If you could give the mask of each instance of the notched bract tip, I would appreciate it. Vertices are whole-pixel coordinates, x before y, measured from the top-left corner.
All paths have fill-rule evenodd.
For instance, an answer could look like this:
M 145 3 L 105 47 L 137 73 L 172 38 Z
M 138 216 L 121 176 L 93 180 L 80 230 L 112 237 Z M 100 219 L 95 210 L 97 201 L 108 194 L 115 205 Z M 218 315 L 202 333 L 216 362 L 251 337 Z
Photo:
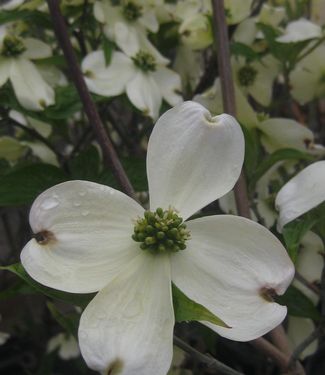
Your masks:
M 33 235 L 38 244 L 43 245 L 45 245 L 56 240 L 54 235 L 52 232 L 45 230 L 43 230 Z
M 260 289 L 260 293 L 261 297 L 267 301 L 268 302 L 275 302 L 275 300 L 278 295 L 275 289 L 274 289 L 270 287 L 264 287 Z

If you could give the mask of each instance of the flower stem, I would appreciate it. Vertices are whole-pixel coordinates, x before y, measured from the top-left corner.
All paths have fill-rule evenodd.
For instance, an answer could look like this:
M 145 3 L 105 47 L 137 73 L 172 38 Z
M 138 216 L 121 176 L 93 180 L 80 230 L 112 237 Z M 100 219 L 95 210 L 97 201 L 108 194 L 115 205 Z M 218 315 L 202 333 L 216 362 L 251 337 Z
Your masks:
M 205 355 L 189 345 L 178 337 L 174 336 L 174 344 L 189 354 L 194 358 L 204 365 L 207 369 L 215 371 L 221 375 L 243 375 L 243 374 L 234 370 L 211 356 Z
M 84 109 L 90 123 L 93 127 L 98 141 L 102 149 L 105 161 L 111 169 L 116 179 L 125 193 L 134 198 L 134 190 L 124 170 L 113 146 L 106 132 L 95 105 L 91 97 L 85 82 L 72 46 L 70 40 L 65 20 L 62 15 L 60 9 L 60 1 L 56 0 L 47 0 L 48 5 L 54 28 L 59 43 L 64 53 L 70 71 L 71 77 L 77 89 L 82 102 L 84 106 Z

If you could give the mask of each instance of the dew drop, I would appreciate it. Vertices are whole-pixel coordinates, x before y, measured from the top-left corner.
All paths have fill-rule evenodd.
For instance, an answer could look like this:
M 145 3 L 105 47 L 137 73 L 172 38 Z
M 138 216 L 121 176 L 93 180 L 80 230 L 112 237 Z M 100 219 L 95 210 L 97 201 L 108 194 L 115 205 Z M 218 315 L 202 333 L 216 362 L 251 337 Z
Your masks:
M 85 210 L 87 211 L 83 211 L 82 214 L 82 216 L 87 216 L 89 213 L 89 211 Z
M 79 202 L 74 202 L 74 204 L 72 204 L 76 207 L 78 207 L 82 204 Z
M 80 191 L 79 194 L 81 196 L 85 196 L 86 195 L 86 191 Z
M 59 205 L 59 201 L 55 198 L 48 198 L 44 200 L 41 205 L 41 209 L 48 210 L 57 207 Z

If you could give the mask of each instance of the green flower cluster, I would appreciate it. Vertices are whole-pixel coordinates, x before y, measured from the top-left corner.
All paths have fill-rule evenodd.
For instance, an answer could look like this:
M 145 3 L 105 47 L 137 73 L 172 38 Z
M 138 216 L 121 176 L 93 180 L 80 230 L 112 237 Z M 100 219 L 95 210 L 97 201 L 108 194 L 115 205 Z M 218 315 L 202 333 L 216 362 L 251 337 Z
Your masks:
M 147 250 L 153 253 L 175 252 L 186 249 L 186 242 L 189 238 L 190 234 L 185 225 L 182 218 L 178 216 L 176 212 L 171 208 L 165 211 L 161 208 L 157 208 L 155 212 L 145 210 L 144 217 L 137 220 L 132 237 L 134 241 L 141 243 L 139 247 L 143 250 Z

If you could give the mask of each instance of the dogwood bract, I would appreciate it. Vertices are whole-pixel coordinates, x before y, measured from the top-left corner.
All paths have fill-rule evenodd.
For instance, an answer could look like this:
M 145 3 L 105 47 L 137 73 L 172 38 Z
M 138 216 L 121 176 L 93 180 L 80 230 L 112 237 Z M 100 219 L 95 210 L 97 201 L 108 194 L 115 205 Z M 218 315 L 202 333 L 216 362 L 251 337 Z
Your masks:
M 188 220 L 198 210 L 228 192 L 234 185 L 240 173 L 244 157 L 244 139 L 240 126 L 234 118 L 225 114 L 213 117 L 199 103 L 185 102 L 168 111 L 157 121 L 148 144 L 147 167 L 150 197 L 150 211 L 146 211 L 134 200 L 122 193 L 109 187 L 86 181 L 70 181 L 55 186 L 42 193 L 33 203 L 30 214 L 30 223 L 35 236 L 24 248 L 21 255 L 22 264 L 34 279 L 45 285 L 68 292 L 78 293 L 99 292 L 82 313 L 79 329 L 79 343 L 82 354 L 90 368 L 107 373 L 118 370 L 122 374 L 162 375 L 167 373 L 172 357 L 174 316 L 172 300 L 171 281 L 189 298 L 204 306 L 227 323 L 230 329 L 203 322 L 223 336 L 240 341 L 250 340 L 262 335 L 280 323 L 286 315 L 286 308 L 272 301 L 271 293 L 282 294 L 291 282 L 294 268 L 281 243 L 264 227 L 247 219 L 230 215 L 211 216 Z

